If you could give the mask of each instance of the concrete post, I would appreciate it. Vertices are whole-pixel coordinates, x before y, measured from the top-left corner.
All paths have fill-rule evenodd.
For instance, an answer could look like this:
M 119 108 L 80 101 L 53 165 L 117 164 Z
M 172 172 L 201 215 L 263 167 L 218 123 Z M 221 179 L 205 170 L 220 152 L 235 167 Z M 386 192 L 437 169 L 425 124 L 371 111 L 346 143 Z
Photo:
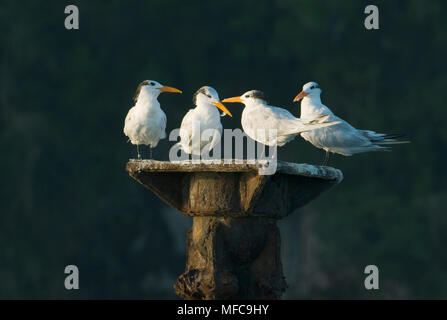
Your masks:
M 193 224 L 187 235 L 187 258 L 185 271 L 178 279 L 174 287 L 176 294 L 185 299 L 279 299 L 287 287 L 283 274 L 280 253 L 281 244 L 280 233 L 275 221 L 290 214 L 342 180 L 342 172 L 334 168 L 282 162 L 278 162 L 277 170 L 274 175 L 258 175 L 259 164 L 243 164 L 206 163 L 195 164 L 188 161 L 175 163 L 150 160 L 130 160 L 127 165 L 127 170 L 133 178 L 152 191 L 164 201 L 184 215 L 193 217 Z

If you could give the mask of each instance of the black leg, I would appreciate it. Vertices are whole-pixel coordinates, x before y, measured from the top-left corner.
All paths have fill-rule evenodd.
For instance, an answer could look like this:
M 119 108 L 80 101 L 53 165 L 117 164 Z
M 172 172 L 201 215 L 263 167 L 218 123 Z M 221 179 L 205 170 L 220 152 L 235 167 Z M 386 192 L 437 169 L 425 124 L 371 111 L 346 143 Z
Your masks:
M 141 159 L 141 156 L 139 150 L 139 146 L 137 143 L 136 147 L 137 145 L 137 153 L 138 159 Z
M 328 164 L 329 156 L 329 152 L 327 151 L 326 150 L 325 159 L 322 165 L 325 166 Z

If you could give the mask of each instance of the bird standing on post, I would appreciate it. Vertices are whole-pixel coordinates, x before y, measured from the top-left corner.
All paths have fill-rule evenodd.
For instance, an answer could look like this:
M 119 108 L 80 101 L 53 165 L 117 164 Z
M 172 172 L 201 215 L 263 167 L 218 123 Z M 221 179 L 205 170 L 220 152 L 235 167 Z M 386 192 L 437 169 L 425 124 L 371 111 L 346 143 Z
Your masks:
M 315 82 L 308 82 L 303 87 L 302 91 L 292 100 L 296 102 L 302 99 L 301 106 L 301 119 L 312 120 L 322 116 L 327 116 L 329 121 L 336 121 L 340 122 L 338 125 L 309 132 L 304 132 L 300 135 L 316 147 L 325 150 L 326 154 L 323 165 L 327 164 L 329 157 L 329 152 L 341 154 L 345 156 L 350 156 L 357 153 L 376 151 L 391 151 L 386 145 L 408 143 L 410 141 L 402 141 L 397 139 L 405 136 L 401 134 L 385 134 L 379 133 L 369 130 L 358 130 L 342 119 L 334 115 L 332 111 L 326 106 L 322 104 L 320 96 L 322 91 L 319 85 Z
M 207 86 L 203 86 L 193 95 L 193 102 L 196 107 L 187 112 L 182 121 L 179 134 L 181 140 L 177 145 L 184 151 L 189 154 L 200 155 L 205 151 L 208 152 L 213 149 L 220 140 L 222 132 L 222 125 L 220 119 L 221 116 L 217 108 L 221 109 L 224 112 L 222 116 L 226 114 L 232 116 L 230 112 L 221 102 L 218 94 L 214 88 Z M 206 139 L 202 140 L 202 135 L 205 130 L 211 130 L 212 136 Z M 207 150 L 203 149 L 207 146 Z
M 293 139 L 301 132 L 327 127 L 339 123 L 337 122 L 326 122 L 327 116 L 320 117 L 311 121 L 306 121 L 295 117 L 289 111 L 285 109 L 269 105 L 263 93 L 257 90 L 252 90 L 245 93 L 241 96 L 224 99 L 222 102 L 236 102 L 243 103 L 245 107 L 242 113 L 241 124 L 244 131 L 250 138 L 267 146 L 282 146 Z M 277 135 L 269 135 L 270 130 L 275 130 Z M 265 130 L 269 131 L 265 134 Z
M 161 108 L 157 98 L 161 92 L 170 92 L 181 93 L 183 92 L 173 87 L 164 86 L 157 82 L 152 80 L 145 80 L 139 84 L 134 99 L 135 105 L 129 111 L 126 117 L 123 132 L 129 139 L 131 143 L 137 146 L 138 159 L 142 159 L 139 150 L 139 145 L 148 145 L 150 148 L 150 158 L 152 158 L 152 148 L 156 147 L 160 139 L 167 137 L 165 131 L 167 119 L 165 114 Z

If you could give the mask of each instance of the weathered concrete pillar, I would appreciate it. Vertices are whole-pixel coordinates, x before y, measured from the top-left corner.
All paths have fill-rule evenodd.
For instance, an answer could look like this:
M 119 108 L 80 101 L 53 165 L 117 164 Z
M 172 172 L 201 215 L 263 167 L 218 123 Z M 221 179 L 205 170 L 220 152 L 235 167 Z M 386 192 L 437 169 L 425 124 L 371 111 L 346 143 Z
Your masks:
M 278 162 L 277 172 L 273 175 L 258 175 L 259 164 L 218 164 L 206 163 L 194 164 L 189 161 L 173 163 L 150 160 L 130 160 L 127 165 L 127 170 L 132 177 L 151 190 L 164 201 L 184 215 L 193 217 L 193 224 L 187 235 L 187 258 L 185 271 L 178 279 L 174 287 L 177 294 L 184 299 L 279 299 L 287 286 L 283 275 L 280 254 L 280 233 L 275 221 L 283 218 L 341 181 L 343 177 L 341 171 L 334 168 L 282 162 Z

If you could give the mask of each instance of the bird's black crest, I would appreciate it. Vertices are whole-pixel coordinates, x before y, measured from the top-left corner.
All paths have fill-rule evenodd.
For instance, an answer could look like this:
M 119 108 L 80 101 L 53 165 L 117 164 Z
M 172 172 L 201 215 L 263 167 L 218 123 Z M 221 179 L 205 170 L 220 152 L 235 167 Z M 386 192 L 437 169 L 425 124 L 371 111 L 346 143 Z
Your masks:
M 194 105 L 196 105 L 196 101 L 197 97 L 200 93 L 205 94 L 206 94 L 206 87 L 202 87 L 194 93 L 193 97 L 193 101 Z
M 142 87 L 146 85 L 150 85 L 149 84 L 148 80 L 146 80 L 142 82 L 138 85 L 136 92 L 134 96 L 134 102 L 136 103 L 140 93 Z
M 250 97 L 263 100 L 267 102 L 267 98 L 263 92 L 258 90 L 254 90 L 250 93 Z

